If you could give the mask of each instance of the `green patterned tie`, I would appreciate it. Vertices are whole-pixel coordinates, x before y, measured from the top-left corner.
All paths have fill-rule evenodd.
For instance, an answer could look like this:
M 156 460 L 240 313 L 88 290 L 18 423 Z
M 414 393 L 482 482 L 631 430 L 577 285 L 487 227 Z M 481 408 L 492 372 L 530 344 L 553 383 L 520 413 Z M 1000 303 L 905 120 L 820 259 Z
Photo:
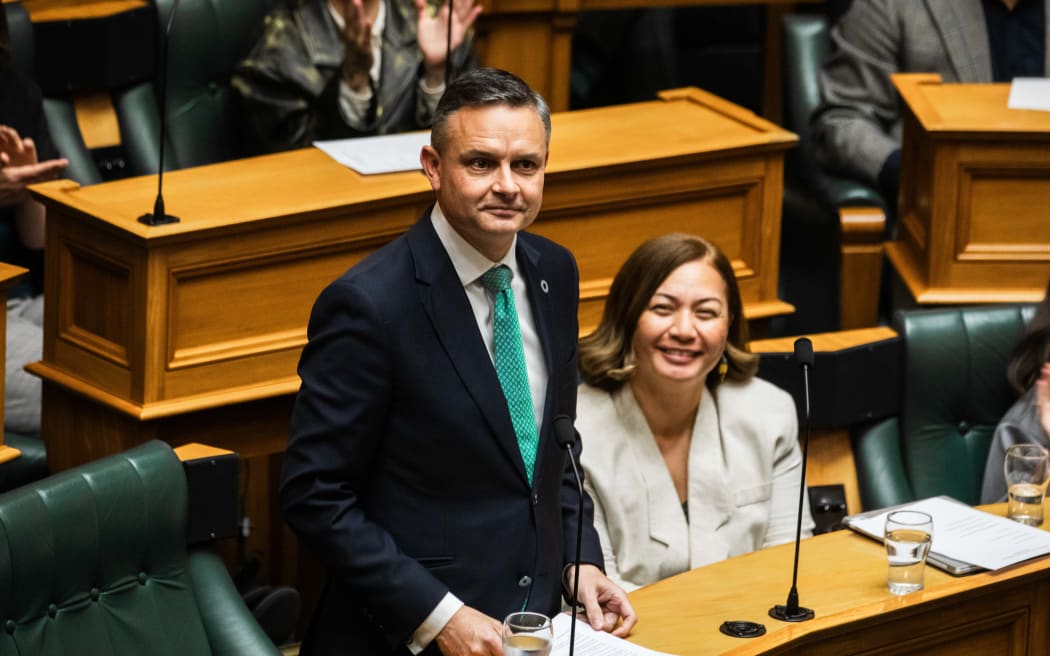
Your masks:
M 495 368 L 506 400 L 530 485 L 532 483 L 536 453 L 538 446 L 538 437 L 516 307 L 510 283 L 513 273 L 504 265 L 499 265 L 485 272 L 479 279 L 482 285 L 494 298 L 493 336 Z

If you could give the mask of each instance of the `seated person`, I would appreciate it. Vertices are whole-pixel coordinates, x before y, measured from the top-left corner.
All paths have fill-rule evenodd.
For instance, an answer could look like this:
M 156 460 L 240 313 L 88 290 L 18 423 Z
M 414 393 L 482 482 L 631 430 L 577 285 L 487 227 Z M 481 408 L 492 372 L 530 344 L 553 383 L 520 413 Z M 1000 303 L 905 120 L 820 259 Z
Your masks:
M 594 502 L 594 523 L 603 546 L 607 576 L 629 590 L 714 561 L 795 539 L 802 459 L 798 442 L 795 404 L 787 393 L 754 376 L 759 360 L 747 350 L 748 332 L 732 264 L 713 244 L 693 235 L 671 234 L 648 241 L 633 252 L 615 277 L 597 330 L 580 341 L 579 364 L 584 382 L 579 389 L 576 424 L 585 446 L 582 457 L 588 489 Z M 806 505 L 803 520 L 804 536 L 812 535 L 813 522 Z
M 825 166 L 837 173 L 849 175 L 880 188 L 891 207 L 895 207 L 899 182 L 901 137 L 900 102 L 889 75 L 898 72 L 924 72 L 940 74 L 945 82 L 1007 82 L 1016 77 L 1041 77 L 1048 74 L 1047 61 L 1050 32 L 1046 29 L 1045 0 L 955 0 L 951 2 L 918 2 L 914 0 L 855 0 L 831 31 L 832 51 L 820 75 L 822 103 L 812 118 L 817 155 Z
M 24 435 L 38 435 L 40 428 L 41 380 L 25 372 L 23 366 L 42 358 L 43 298 L 41 294 L 45 224 L 45 208 L 29 196 L 27 185 L 56 178 L 68 164 L 67 160 L 58 158 L 51 141 L 44 116 L 40 91 L 35 83 L 21 75 L 11 67 L 8 56 L 5 12 L 0 10 L 0 145 L 0 231 L 9 242 L 2 255 L 5 261 L 30 269 L 30 281 L 8 290 L 7 309 L 4 414 L 4 429 Z
M 444 87 L 448 24 L 448 1 L 434 13 L 428 0 L 289 0 L 266 16 L 263 35 L 234 73 L 232 84 L 243 100 L 252 133 L 248 139 L 262 151 L 271 152 L 309 146 L 314 141 L 427 129 Z M 472 26 L 481 9 L 478 0 L 459 0 L 453 3 L 451 47 L 454 73 L 474 66 L 471 50 Z
M 1003 416 L 995 430 L 989 452 L 982 486 L 981 503 L 993 503 L 1007 501 L 1007 495 L 1004 470 L 1005 452 L 1014 444 L 1038 444 L 1050 450 L 1050 282 L 1048 288 L 1021 340 L 1015 348 L 1007 372 L 1008 383 L 1020 397 Z

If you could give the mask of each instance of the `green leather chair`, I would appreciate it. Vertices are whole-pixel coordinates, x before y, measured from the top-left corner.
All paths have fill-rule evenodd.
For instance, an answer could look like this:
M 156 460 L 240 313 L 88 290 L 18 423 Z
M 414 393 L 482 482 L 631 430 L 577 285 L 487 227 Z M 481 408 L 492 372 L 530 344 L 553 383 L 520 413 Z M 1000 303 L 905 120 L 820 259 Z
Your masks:
M 1006 369 L 1013 349 L 1034 312 L 1034 305 L 1000 305 L 965 308 L 901 311 L 896 314 L 894 325 L 902 339 L 902 352 L 899 414 L 853 431 L 853 447 L 863 508 L 879 508 L 937 495 L 948 495 L 969 504 L 978 504 L 987 454 L 996 424 L 1015 399 L 1006 382 Z
M 233 159 L 251 154 L 242 140 L 239 100 L 229 83 L 235 67 L 251 48 L 261 31 L 263 18 L 275 0 L 182 0 L 175 18 L 169 43 L 165 162 L 165 170 L 197 166 Z M 160 122 L 154 81 L 128 90 L 116 103 L 129 168 L 133 174 L 156 174 L 159 155 Z M 174 0 L 155 0 L 160 33 L 166 28 Z
M 799 135 L 800 145 L 786 154 L 781 263 L 781 297 L 797 306 L 796 316 L 780 321 L 783 325 L 775 331 L 781 334 L 796 334 L 827 331 L 859 325 L 840 325 L 840 315 L 853 316 L 849 310 L 838 306 L 850 303 L 858 290 L 842 290 L 840 253 L 843 242 L 839 213 L 841 209 L 853 207 L 876 207 L 885 210 L 886 204 L 877 190 L 856 180 L 830 174 L 817 162 L 809 119 L 820 103 L 819 72 L 829 50 L 828 20 L 821 14 L 789 14 L 782 19 L 783 36 L 784 126 Z M 864 290 L 876 295 L 879 290 Z M 882 240 L 880 232 L 874 238 Z
M 165 442 L 153 441 L 128 451 L 78 467 L 0 495 L 0 656 L 77 654 L 83 656 L 141 654 L 153 656 L 256 656 L 279 653 L 244 605 L 220 558 L 209 551 L 187 551 L 187 484 L 183 466 Z

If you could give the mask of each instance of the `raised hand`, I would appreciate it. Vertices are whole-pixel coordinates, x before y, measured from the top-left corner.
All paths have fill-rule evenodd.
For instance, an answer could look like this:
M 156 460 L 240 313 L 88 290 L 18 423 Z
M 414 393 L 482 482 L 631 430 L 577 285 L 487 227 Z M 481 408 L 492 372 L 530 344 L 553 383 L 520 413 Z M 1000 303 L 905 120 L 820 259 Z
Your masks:
M 437 84 L 443 79 L 448 43 L 448 24 L 449 6 L 447 1 L 442 4 L 438 12 L 432 15 L 425 0 L 414 0 L 417 11 L 417 39 L 422 55 L 428 83 Z M 453 5 L 451 47 L 454 51 L 463 43 L 468 32 L 483 9 L 478 0 L 455 0 Z
M 369 19 L 362 0 L 341 0 L 340 9 L 344 19 L 344 26 L 342 36 L 344 43 L 344 58 L 342 68 L 343 79 L 356 91 L 361 91 L 369 85 L 369 72 L 374 62 L 372 35 L 372 20 Z
M 21 138 L 17 131 L 8 126 L 0 126 L 0 206 L 18 205 L 29 198 L 26 185 L 54 179 L 69 165 L 67 159 L 56 159 L 39 162 L 34 142 L 29 138 Z

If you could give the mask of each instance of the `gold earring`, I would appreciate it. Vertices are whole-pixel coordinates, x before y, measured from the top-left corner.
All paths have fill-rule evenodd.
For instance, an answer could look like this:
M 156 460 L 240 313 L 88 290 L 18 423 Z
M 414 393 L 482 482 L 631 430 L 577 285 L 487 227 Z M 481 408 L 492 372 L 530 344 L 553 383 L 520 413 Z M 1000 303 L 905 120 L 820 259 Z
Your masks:
M 723 353 L 719 362 L 718 367 L 719 383 L 723 383 L 728 373 L 729 365 L 726 355 Z

